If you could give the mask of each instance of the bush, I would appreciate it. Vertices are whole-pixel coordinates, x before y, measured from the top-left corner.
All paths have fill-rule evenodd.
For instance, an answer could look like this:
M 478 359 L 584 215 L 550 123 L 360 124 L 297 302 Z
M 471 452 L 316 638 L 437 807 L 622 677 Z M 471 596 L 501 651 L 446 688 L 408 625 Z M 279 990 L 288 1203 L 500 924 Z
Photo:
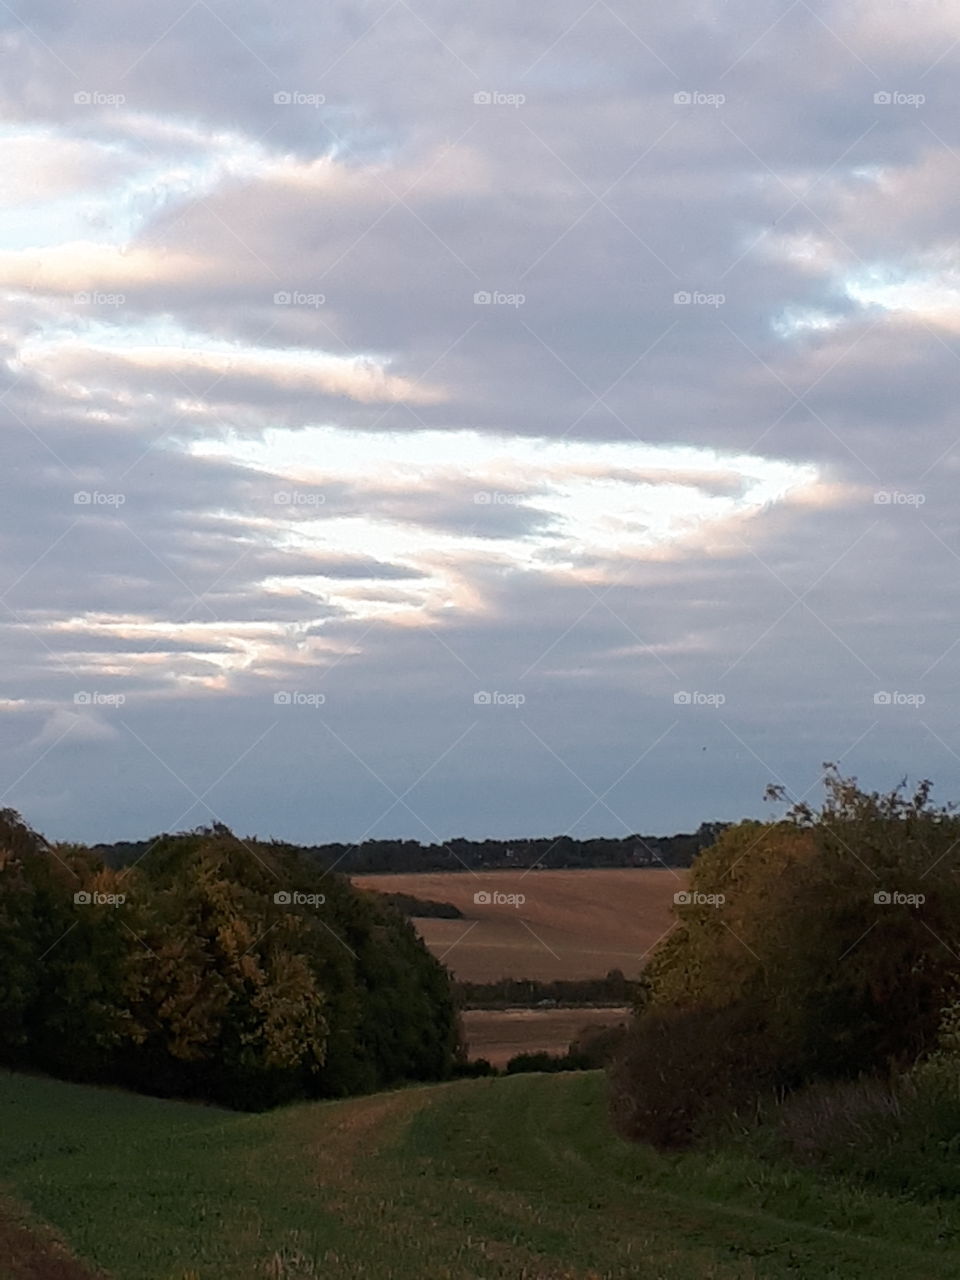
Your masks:
M 571 1043 L 568 1050 L 568 1057 L 575 1059 L 581 1063 L 583 1069 L 597 1069 L 606 1067 L 624 1048 L 628 1033 L 627 1024 L 622 1022 L 614 1025 L 602 1027 L 589 1026 L 584 1028 Z
M 506 1075 L 529 1072 L 546 1072 L 550 1073 L 581 1069 L 580 1065 L 572 1061 L 568 1055 L 557 1055 L 544 1051 L 517 1054 L 510 1059 L 505 1067 Z
M 628 1140 L 648 1142 L 661 1150 L 688 1147 L 720 1120 L 737 1113 L 754 1112 L 762 1095 L 781 1083 L 774 1047 L 767 1029 L 749 1007 L 731 1006 L 718 1010 L 659 1009 L 647 1011 L 636 1020 L 610 1069 L 611 1113 L 615 1129 Z
M 412 918 L 439 918 L 458 919 L 463 918 L 463 913 L 455 904 L 431 899 L 422 899 L 410 894 L 396 892 L 394 893 L 385 893 L 381 896 L 403 915 Z
M 949 1169 L 960 1151 L 960 974 L 955 963 L 960 944 L 960 822 L 950 809 L 930 804 L 930 784 L 922 781 L 910 796 L 902 786 L 887 794 L 867 793 L 826 765 L 826 801 L 817 813 L 801 803 L 780 823 L 745 822 L 726 830 L 693 867 L 689 893 L 676 909 L 677 925 L 654 955 L 643 977 L 638 1019 L 612 1072 L 614 1117 L 621 1133 L 665 1147 L 688 1145 L 709 1128 L 756 1105 L 770 1088 L 780 1094 L 813 1084 L 782 1107 L 778 1129 L 798 1152 L 853 1167 L 892 1186 L 960 1185 Z M 877 1081 L 899 1079 L 894 1091 Z M 925 1181 L 924 1161 L 937 1171 Z M 943 1009 L 952 1013 L 940 1028 Z
M 798 805 L 782 823 L 745 822 L 727 830 L 694 864 L 688 902 L 677 907 L 677 926 L 655 954 L 644 977 L 643 1003 L 649 1008 L 721 1009 L 729 1005 L 751 1006 L 770 1031 L 784 1075 L 798 1079 L 853 1078 L 911 1064 L 934 1043 L 941 1011 L 959 989 L 955 956 L 960 947 L 960 821 L 949 811 L 929 804 L 929 784 L 921 783 L 910 797 L 900 788 L 886 795 L 866 793 L 828 767 L 826 801 L 819 813 Z
M 476 1078 L 500 1075 L 499 1071 L 486 1058 L 478 1058 L 458 1063 L 455 1067 L 453 1074 L 458 1078 Z

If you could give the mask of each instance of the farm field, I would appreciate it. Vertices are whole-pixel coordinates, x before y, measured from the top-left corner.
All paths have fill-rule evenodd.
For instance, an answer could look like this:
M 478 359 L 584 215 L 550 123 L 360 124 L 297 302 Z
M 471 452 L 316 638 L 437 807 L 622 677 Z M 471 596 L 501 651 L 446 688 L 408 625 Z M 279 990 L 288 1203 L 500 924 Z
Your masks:
M 609 1133 L 603 1074 L 593 1072 L 462 1081 L 248 1115 L 0 1072 L 0 1177 L 11 1199 L 0 1207 L 0 1266 L 4 1280 L 412 1280 L 434 1277 L 455 1280 L 704 1280 L 955 1280 L 960 1211 L 952 1200 L 913 1204 L 742 1154 L 708 1152 L 663 1158 L 647 1147 L 627 1145 Z
M 670 929 L 673 894 L 687 886 L 686 870 L 633 868 L 627 869 L 462 872 L 356 876 L 352 881 L 361 888 L 451 902 L 463 912 L 464 919 L 416 919 L 415 925 L 429 948 L 451 969 L 457 979 L 478 982 L 495 981 L 505 976 L 543 980 L 601 977 L 615 967 L 631 978 L 637 977 L 651 948 Z M 525 896 L 521 906 L 494 901 L 495 894 Z M 491 901 L 476 903 L 477 893 L 490 895 Z
M 559 1008 L 550 1009 L 469 1010 L 462 1014 L 466 1041 L 470 1058 L 485 1058 L 495 1066 L 502 1067 L 517 1054 L 542 1050 L 555 1054 L 565 1054 L 571 1041 L 586 1027 L 597 1028 L 615 1025 L 629 1019 L 630 1011 L 625 1008 Z

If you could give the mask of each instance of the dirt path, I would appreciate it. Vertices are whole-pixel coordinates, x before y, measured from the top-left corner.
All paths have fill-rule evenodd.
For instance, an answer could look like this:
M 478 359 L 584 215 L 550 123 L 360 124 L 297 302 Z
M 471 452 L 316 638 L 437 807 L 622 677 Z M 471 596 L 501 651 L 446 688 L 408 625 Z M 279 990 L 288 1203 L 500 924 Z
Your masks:
M 3 1280 L 104 1280 L 103 1274 L 90 1271 L 76 1260 L 49 1227 L 31 1222 L 27 1214 L 14 1202 L 6 1198 L 0 1198 L 0 1257 L 3 1261 Z

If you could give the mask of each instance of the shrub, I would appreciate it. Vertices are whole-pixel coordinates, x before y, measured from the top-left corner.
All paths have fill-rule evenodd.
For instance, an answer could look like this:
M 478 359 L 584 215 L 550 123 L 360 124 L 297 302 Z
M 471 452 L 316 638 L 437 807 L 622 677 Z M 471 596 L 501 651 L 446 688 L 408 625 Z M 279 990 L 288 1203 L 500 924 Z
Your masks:
M 781 1084 L 772 1039 L 751 1008 L 743 1006 L 730 1006 L 717 1010 L 656 1009 L 645 1012 L 635 1021 L 610 1069 L 612 1120 L 617 1131 L 628 1140 L 648 1142 L 660 1149 L 682 1148 L 690 1145 L 720 1119 L 735 1113 L 753 1111 L 764 1093 Z
M 568 1057 L 579 1062 L 583 1069 L 597 1069 L 606 1067 L 624 1048 L 628 1032 L 626 1023 L 622 1022 L 614 1025 L 601 1027 L 587 1026 L 579 1033 L 571 1043 L 568 1050 Z
M 535 1051 L 516 1055 L 508 1061 L 505 1069 L 507 1074 L 513 1074 L 527 1072 L 545 1072 L 552 1073 L 593 1069 L 593 1064 L 585 1057 L 573 1053 L 553 1054 L 547 1051 Z
M 475 1078 L 500 1075 L 499 1071 L 486 1058 L 478 1058 L 458 1063 L 455 1067 L 453 1074 L 459 1078 Z
M 828 767 L 826 801 L 819 813 L 798 805 L 782 823 L 745 822 L 727 830 L 694 864 L 688 902 L 677 907 L 677 926 L 655 954 L 644 977 L 643 1003 L 649 1008 L 721 1009 L 729 1005 L 751 1006 L 770 1031 L 784 1075 L 795 1079 L 855 1077 L 913 1063 L 935 1040 L 941 1010 L 957 993 L 956 955 L 960 948 L 960 825 L 953 813 L 929 804 L 929 784 L 921 783 L 910 797 L 900 788 L 886 795 L 866 793 Z

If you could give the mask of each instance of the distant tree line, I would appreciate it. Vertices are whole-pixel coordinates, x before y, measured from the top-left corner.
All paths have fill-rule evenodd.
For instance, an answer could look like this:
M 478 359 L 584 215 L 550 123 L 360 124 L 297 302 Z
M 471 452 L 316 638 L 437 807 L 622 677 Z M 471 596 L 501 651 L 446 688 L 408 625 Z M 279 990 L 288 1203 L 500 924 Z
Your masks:
M 614 968 L 604 978 L 540 981 L 529 979 L 503 978 L 497 981 L 486 983 L 459 981 L 453 985 L 458 1004 L 464 1009 L 493 1009 L 510 1007 L 563 1006 L 581 1006 L 622 1007 L 632 1005 L 641 989 L 641 982 L 628 980 L 620 970 Z
M 397 873 L 522 868 L 617 868 L 639 866 L 688 867 L 700 851 L 714 842 L 729 823 L 704 823 L 693 833 L 658 837 L 635 834 L 619 838 L 600 837 L 582 840 L 566 835 L 525 839 L 472 841 L 460 836 L 439 844 L 423 844 L 414 840 L 368 840 L 355 845 L 338 843 L 307 846 L 270 844 L 297 852 L 325 867 L 333 867 L 345 874 Z M 95 845 L 92 851 L 113 867 L 122 867 L 136 861 L 163 836 L 148 840 Z
M 11 810 L 0 810 L 0 1065 L 169 1096 L 192 1097 L 252 1110 L 303 1097 L 335 1097 L 383 1088 L 405 1081 L 447 1079 L 461 1057 L 458 1017 L 446 971 L 421 942 L 409 920 L 378 895 L 357 891 L 343 875 L 324 872 L 321 862 L 286 846 L 242 841 L 221 826 L 163 837 L 123 869 L 107 865 L 95 852 L 78 845 L 50 845 Z
M 524 1052 L 511 1057 L 503 1069 L 503 1074 L 510 1075 L 524 1073 L 549 1073 L 592 1070 L 608 1067 L 622 1049 L 627 1036 L 627 1025 L 623 1022 L 602 1027 L 586 1027 L 578 1034 L 563 1054 L 554 1054 L 547 1051 Z M 457 1075 L 471 1077 L 496 1076 L 502 1073 L 485 1058 L 477 1058 L 458 1066 Z

